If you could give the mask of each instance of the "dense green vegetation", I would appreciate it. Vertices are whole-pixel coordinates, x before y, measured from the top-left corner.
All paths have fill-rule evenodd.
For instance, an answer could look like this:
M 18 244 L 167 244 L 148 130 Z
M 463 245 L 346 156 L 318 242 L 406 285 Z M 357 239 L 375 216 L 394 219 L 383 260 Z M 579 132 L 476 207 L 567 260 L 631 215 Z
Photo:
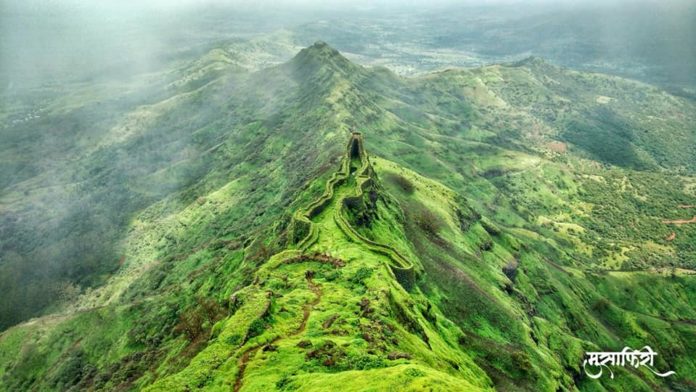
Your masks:
M 126 116 L 95 130 L 100 147 L 78 153 L 76 160 L 3 177 L 0 288 L 9 295 L 0 303 L 3 328 L 46 310 L 52 313 L 9 328 L 0 335 L 0 390 L 225 389 L 254 390 L 399 389 L 474 390 L 690 390 L 696 386 L 696 334 L 695 225 L 663 222 L 691 218 L 696 200 L 694 133 L 696 102 L 646 85 L 609 76 L 568 71 L 535 58 L 518 63 L 400 78 L 386 69 L 356 66 L 325 43 L 317 43 L 282 65 L 251 73 L 241 71 L 218 49 L 176 74 L 163 96 L 133 99 Z M 655 368 L 675 370 L 678 375 L 662 380 L 643 370 L 618 370 L 614 380 L 592 381 L 581 372 L 584 351 L 647 345 L 659 352 Z M 55 266 L 50 275 L 27 278 L 21 268 L 37 271 L 46 262 Z M 65 100 L 45 115 L 50 118 L 72 113 Z M 354 154 L 352 142 L 345 148 L 352 131 L 361 131 L 365 138 Z M 70 152 L 86 133 L 79 131 L 57 156 Z M 13 131 L 15 144 L 31 126 Z M 25 298 L 44 298 L 27 308 Z

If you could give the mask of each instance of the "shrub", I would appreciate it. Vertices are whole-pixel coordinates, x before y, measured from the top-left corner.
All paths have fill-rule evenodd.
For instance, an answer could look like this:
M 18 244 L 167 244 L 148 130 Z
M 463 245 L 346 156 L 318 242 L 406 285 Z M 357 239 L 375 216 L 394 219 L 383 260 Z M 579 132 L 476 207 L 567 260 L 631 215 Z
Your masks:
M 386 366 L 385 360 L 381 357 L 373 355 L 360 355 L 360 356 L 348 358 L 354 369 L 362 370 L 366 370 L 378 368 L 382 368 Z
M 503 267 L 503 273 L 514 283 L 517 273 L 518 264 L 517 260 L 513 260 L 509 262 Z
M 337 270 L 334 270 L 329 272 L 324 275 L 324 279 L 327 281 L 334 281 L 340 278 L 341 276 L 341 271 Z
M 481 243 L 479 244 L 479 248 L 483 251 L 487 251 L 491 250 L 493 246 L 493 241 L 492 243 L 491 239 L 486 239 Z
M 421 377 L 426 375 L 424 372 L 416 368 L 408 368 L 410 369 L 406 369 L 405 373 L 408 377 L 412 378 L 416 378 Z
M 413 218 L 418 227 L 428 235 L 432 237 L 437 236 L 439 232 L 442 228 L 444 224 L 442 220 L 439 216 L 428 209 L 424 206 L 420 204 L 413 207 Z
M 365 267 L 360 267 L 356 272 L 351 279 L 352 283 L 357 283 L 364 284 L 364 280 L 368 278 L 372 275 L 373 271 L 372 269 Z
M 248 332 L 248 338 L 252 338 L 257 336 L 261 334 L 266 328 L 268 324 L 267 323 L 263 318 L 260 318 L 256 319 L 250 324 Z
M 234 346 L 238 345 L 241 341 L 242 340 L 242 336 L 238 334 L 235 334 L 230 336 L 224 341 L 229 344 L 233 346 Z
M 306 361 L 314 360 L 324 366 L 339 369 L 343 367 L 346 358 L 346 354 L 344 350 L 334 342 L 328 339 L 316 348 L 307 352 L 306 357 Z
M 396 174 L 390 174 L 387 179 L 395 185 L 402 191 L 406 194 L 413 194 L 415 190 L 413 183 L 406 178 L 400 175 Z
M 292 381 L 288 375 L 284 375 L 281 379 L 277 381 L 275 385 L 278 390 L 294 390 L 297 388 L 293 386 Z
M 212 325 L 223 317 L 225 313 L 224 308 L 214 300 L 198 297 L 195 303 L 184 311 L 179 315 L 178 322 L 174 329 L 174 333 L 181 333 L 185 334 L 189 341 L 193 341 L 209 329 Z

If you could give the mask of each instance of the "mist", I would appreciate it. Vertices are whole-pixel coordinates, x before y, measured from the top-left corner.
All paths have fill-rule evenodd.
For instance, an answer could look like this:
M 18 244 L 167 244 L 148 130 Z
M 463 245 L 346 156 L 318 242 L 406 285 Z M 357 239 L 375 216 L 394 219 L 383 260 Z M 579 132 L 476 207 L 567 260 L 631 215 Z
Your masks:
M 54 296 L 68 286 L 80 291 L 100 284 L 118 269 L 120 240 L 134 215 L 155 202 L 180 192 L 206 175 L 208 166 L 188 162 L 212 147 L 191 135 L 205 124 L 191 121 L 176 122 L 177 117 L 153 120 L 146 115 L 155 111 L 152 106 L 174 97 L 184 97 L 214 79 L 253 72 L 288 61 L 302 48 L 322 39 L 360 65 L 385 67 L 407 78 L 443 69 L 519 61 L 532 55 L 574 69 L 596 71 L 640 80 L 686 97 L 693 97 L 696 76 L 696 5 L 689 1 L 653 2 L 612 1 L 420 1 L 236 1 L 31 1 L 0 4 L 0 231 L 0 267 L 5 275 L 0 291 L 11 291 L 13 300 L 4 303 L 2 327 L 24 320 L 55 305 Z M 139 179 L 178 164 L 186 170 L 175 171 L 161 184 L 152 183 L 147 191 Z M 206 121 L 217 114 L 201 110 Z M 221 67 L 207 75 L 205 66 Z M 44 288 L 54 280 L 57 287 Z M 196 80 L 197 72 L 207 76 Z
M 105 1 L 101 2 L 33 0 L 28 2 L 3 3 L 0 16 L 0 91 L 8 92 L 34 87 L 42 84 L 81 81 L 117 80 L 166 68 L 179 61 L 187 61 L 231 40 L 246 39 L 285 29 L 296 32 L 298 45 L 305 46 L 320 38 L 371 62 L 374 56 L 358 48 L 368 37 L 375 46 L 397 46 L 425 40 L 427 48 L 462 50 L 473 53 L 480 61 L 444 63 L 438 66 L 470 66 L 507 60 L 515 56 L 534 55 L 562 62 L 570 49 L 573 64 L 622 73 L 623 68 L 635 68 L 626 75 L 648 80 L 655 76 L 664 79 L 664 74 L 674 74 L 680 83 L 687 82 L 694 64 L 696 7 L 691 1 L 586 1 L 580 0 L 552 1 L 410 1 L 341 1 L 323 2 L 311 0 L 261 1 L 184 0 L 176 1 Z M 376 24 L 384 34 L 361 37 L 359 42 L 329 42 L 338 31 L 312 31 L 313 23 L 326 20 L 337 22 L 336 29 L 350 20 Z M 581 49 L 573 48 L 573 40 L 590 50 L 574 55 Z M 408 34 L 413 27 L 419 34 Z M 436 24 L 427 21 L 448 22 Z

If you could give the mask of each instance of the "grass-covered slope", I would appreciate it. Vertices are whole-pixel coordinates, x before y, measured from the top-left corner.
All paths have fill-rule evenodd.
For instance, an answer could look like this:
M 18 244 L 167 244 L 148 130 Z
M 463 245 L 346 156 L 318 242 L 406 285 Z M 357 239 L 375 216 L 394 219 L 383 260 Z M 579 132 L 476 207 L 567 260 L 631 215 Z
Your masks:
M 671 275 L 654 271 L 618 272 L 593 271 L 579 266 L 570 256 L 575 250 L 570 244 L 560 248 L 551 239 L 526 230 L 506 228 L 471 210 L 451 189 L 386 160 L 378 159 L 372 162 L 390 192 L 404 209 L 405 246 L 411 246 L 425 268 L 421 287 L 427 297 L 441 308 L 466 333 L 460 345 L 493 380 L 499 390 L 552 390 L 575 387 L 584 390 L 658 390 L 667 387 L 650 373 L 620 373 L 612 383 L 591 381 L 580 368 L 584 352 L 605 348 L 620 350 L 625 346 L 649 345 L 662 348 L 656 367 L 675 369 L 680 376 L 666 383 L 672 388 L 687 390 L 693 386 L 694 360 L 689 353 L 694 347 L 696 332 L 692 302 L 696 299 L 696 282 L 688 271 Z M 388 236 L 395 222 L 388 219 L 375 219 L 368 231 L 377 238 Z
M 0 302 L 4 326 L 16 323 L 43 309 L 53 313 L 10 328 L 0 334 L 0 390 L 120 390 L 197 388 L 255 390 L 399 389 L 598 390 L 694 389 L 696 330 L 694 265 L 696 224 L 689 223 L 696 200 L 693 151 L 695 102 L 632 81 L 557 68 L 538 60 L 466 70 L 451 70 L 410 79 L 352 64 L 323 42 L 315 44 L 286 64 L 252 73 L 241 72 L 216 51 L 177 74 L 170 98 L 155 97 L 100 133 L 100 147 L 82 152 L 77 160 L 3 179 L 0 285 L 8 300 Z M 590 381 L 580 370 L 584 350 L 638 348 L 648 344 L 659 353 L 655 367 L 678 372 L 664 381 L 643 370 L 618 370 L 614 380 Z M 21 314 L 22 300 L 38 293 L 43 301 Z M 26 273 L 50 259 L 55 264 L 49 275 Z M 352 130 L 361 130 L 365 140 L 345 147 Z
M 206 243 L 220 234 L 229 237 L 246 236 L 261 225 L 268 225 L 278 219 L 309 179 L 326 171 L 338 148 L 340 122 L 325 113 L 323 106 L 303 101 L 311 83 L 294 75 L 295 65 L 254 74 L 240 73 L 233 67 L 212 67 L 224 61 L 211 55 L 165 80 L 174 80 L 167 87 L 147 86 L 160 93 L 142 97 L 138 94 L 113 92 L 117 97 L 65 97 L 41 114 L 40 118 L 5 126 L 0 154 L 2 190 L 0 194 L 0 251 L 0 289 L 8 294 L 0 304 L 0 328 L 5 328 L 45 310 L 55 310 L 56 297 L 72 301 L 75 292 L 104 283 L 112 273 L 129 260 L 122 242 L 137 213 L 155 204 L 151 219 L 161 219 L 237 179 L 237 196 L 245 201 L 231 212 L 235 217 L 214 216 L 215 229 L 187 242 Z M 329 94 L 332 84 L 310 91 L 318 99 Z
M 383 389 L 417 390 L 426 387 L 438 390 L 479 390 L 491 388 L 489 379 L 458 346 L 463 334 L 454 324 L 445 319 L 418 290 L 409 293 L 390 267 L 409 268 L 399 263 L 406 258 L 388 246 L 360 238 L 343 215 L 344 201 L 353 194 L 361 194 L 364 182 L 376 179 L 361 144 L 357 144 L 356 156 L 351 156 L 349 147 L 340 170 L 340 181 L 331 181 L 322 209 L 312 211 L 310 223 L 317 234 L 308 233 L 312 243 L 301 240 L 299 249 L 290 248 L 272 256 L 255 274 L 254 283 L 234 295 L 235 314 L 214 326 L 214 340 L 181 371 L 154 384 L 149 390 L 225 389 L 246 390 L 293 389 L 320 390 L 339 388 L 348 390 Z

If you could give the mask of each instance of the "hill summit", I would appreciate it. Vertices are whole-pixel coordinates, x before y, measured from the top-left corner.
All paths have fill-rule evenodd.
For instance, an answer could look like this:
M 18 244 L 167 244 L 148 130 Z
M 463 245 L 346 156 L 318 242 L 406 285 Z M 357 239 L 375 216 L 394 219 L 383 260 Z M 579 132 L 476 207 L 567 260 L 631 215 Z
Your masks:
M 0 323 L 8 328 L 0 334 L 0 390 L 240 390 L 500 390 L 511 391 L 691 389 L 696 381 L 696 324 L 696 225 L 690 222 L 696 201 L 696 160 L 693 149 L 696 103 L 644 84 L 594 73 L 583 73 L 546 64 L 494 65 L 472 69 L 455 69 L 404 79 L 388 71 L 354 64 L 323 42 L 304 49 L 288 62 L 252 73 L 224 66 L 227 56 L 173 73 L 182 79 L 146 105 L 130 108 L 115 97 L 91 105 L 115 108 L 108 122 L 95 121 L 85 128 L 84 109 L 75 110 L 73 96 L 40 116 L 48 124 L 60 124 L 75 160 L 59 160 L 43 169 L 29 158 L 0 194 L 0 250 L 4 251 L 0 267 Z M 661 380 L 645 369 L 613 368 L 614 378 L 590 379 L 581 368 L 587 351 L 619 351 L 628 345 L 638 350 L 647 344 L 656 351 L 655 369 L 676 371 L 676 376 Z M 44 134 L 29 121 L 7 131 L 8 146 L 24 146 L 30 153 Z M 43 271 L 44 264 L 52 267 L 49 277 L 22 271 Z
M 317 41 L 316 43 L 302 50 L 292 59 L 288 62 L 287 66 L 292 68 L 296 74 L 300 76 L 319 75 L 327 76 L 332 75 L 339 75 L 347 77 L 354 73 L 359 73 L 362 67 L 351 62 L 338 51 L 322 41 Z

